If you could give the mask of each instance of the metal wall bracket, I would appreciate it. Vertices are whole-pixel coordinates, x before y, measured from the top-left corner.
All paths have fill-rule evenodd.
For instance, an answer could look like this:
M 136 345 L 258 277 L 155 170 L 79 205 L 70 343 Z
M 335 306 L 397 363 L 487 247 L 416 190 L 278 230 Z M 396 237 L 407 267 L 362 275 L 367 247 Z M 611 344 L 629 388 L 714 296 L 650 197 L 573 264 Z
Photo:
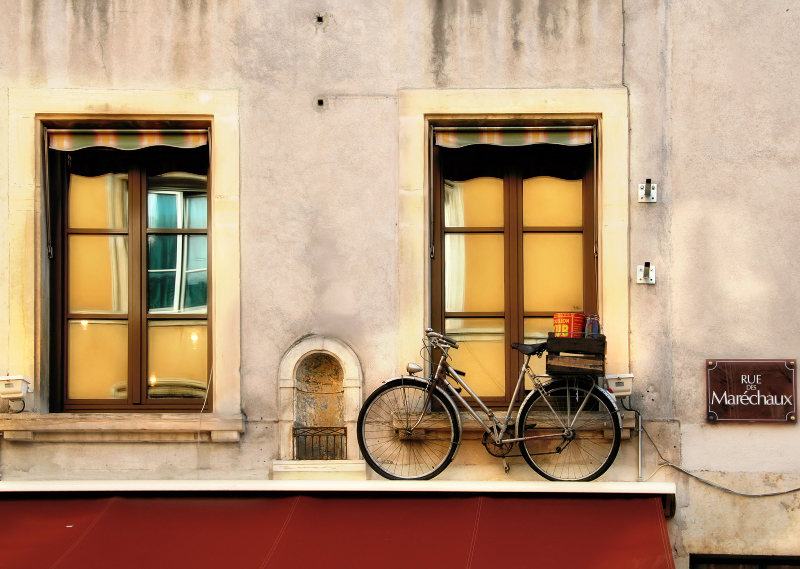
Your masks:
M 651 183 L 651 179 L 646 179 L 646 184 L 640 184 L 639 187 L 638 202 L 657 202 L 657 184 Z
M 637 283 L 642 284 L 655 284 L 655 266 L 650 263 L 651 262 L 647 262 L 643 265 L 637 266 Z

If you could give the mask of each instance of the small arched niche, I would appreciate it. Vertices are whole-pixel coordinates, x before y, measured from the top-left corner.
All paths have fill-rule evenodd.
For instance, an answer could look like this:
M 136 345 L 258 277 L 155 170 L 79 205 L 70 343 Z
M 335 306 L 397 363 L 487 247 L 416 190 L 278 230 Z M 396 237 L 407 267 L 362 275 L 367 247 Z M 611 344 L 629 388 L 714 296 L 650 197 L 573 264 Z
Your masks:
M 349 469 L 363 477 L 364 467 L 360 459 L 356 431 L 358 412 L 360 407 L 363 376 L 360 363 L 352 348 L 337 338 L 320 335 L 309 335 L 299 340 L 289 348 L 282 358 L 279 371 L 280 437 L 280 460 L 275 462 L 273 467 L 275 477 L 302 477 L 303 464 L 312 460 L 295 460 L 294 431 L 295 427 L 345 427 L 346 453 L 342 453 L 345 460 L 314 460 L 313 471 L 346 473 Z M 357 465 L 345 465 L 341 463 L 356 461 Z
M 331 354 L 324 352 L 313 352 L 304 356 L 297 365 L 295 376 L 296 385 L 295 408 L 295 426 L 300 427 L 344 427 L 343 368 L 337 359 Z

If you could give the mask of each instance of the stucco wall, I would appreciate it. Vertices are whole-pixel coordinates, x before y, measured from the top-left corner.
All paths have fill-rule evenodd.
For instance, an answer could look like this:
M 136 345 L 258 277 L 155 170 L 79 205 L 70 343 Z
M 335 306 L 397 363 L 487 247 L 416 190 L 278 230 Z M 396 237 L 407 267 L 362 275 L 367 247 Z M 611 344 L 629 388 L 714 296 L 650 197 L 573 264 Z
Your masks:
M 647 426 L 665 456 L 728 486 L 755 493 L 800 486 L 797 426 L 705 424 L 704 360 L 708 358 L 798 358 L 797 260 L 799 198 L 793 190 L 800 141 L 790 130 L 800 97 L 795 70 L 799 43 L 800 6 L 681 1 L 518 0 L 318 1 L 0 0 L 5 17 L 0 23 L 0 157 L 7 156 L 9 89 L 232 90 L 239 95 L 241 282 L 241 400 L 247 429 L 239 443 L 230 445 L 25 443 L 0 440 L 0 474 L 4 479 L 209 477 L 265 478 L 278 455 L 278 367 L 287 348 L 309 332 L 339 338 L 351 346 L 362 364 L 366 393 L 417 356 L 399 332 L 402 281 L 399 245 L 398 91 L 405 89 L 529 89 L 626 88 L 629 93 L 630 156 L 629 273 L 648 260 L 658 268 L 656 286 L 630 284 L 630 367 L 636 378 L 631 403 L 643 410 Z M 796 532 L 796 497 L 748 499 L 725 496 L 664 468 L 654 478 L 679 482 L 679 513 L 670 526 L 681 565 L 689 552 L 800 554 L 800 541 L 776 538 Z M 19 296 L 7 279 L 13 230 L 0 222 L 0 373 L 6 372 L 14 339 L 9 337 L 8 315 Z M 475 443 L 466 444 L 446 477 L 503 478 L 502 467 Z M 626 443 L 609 479 L 636 480 L 634 440 Z M 731 511 L 771 524 L 771 533 L 730 529 Z M 0 211 L 5 221 L 12 197 L 7 160 L 0 158 Z M 656 204 L 636 203 L 636 188 L 648 178 L 660 185 Z M 657 469 L 657 455 L 646 440 L 645 476 Z M 512 467 L 511 478 L 535 479 L 523 465 Z

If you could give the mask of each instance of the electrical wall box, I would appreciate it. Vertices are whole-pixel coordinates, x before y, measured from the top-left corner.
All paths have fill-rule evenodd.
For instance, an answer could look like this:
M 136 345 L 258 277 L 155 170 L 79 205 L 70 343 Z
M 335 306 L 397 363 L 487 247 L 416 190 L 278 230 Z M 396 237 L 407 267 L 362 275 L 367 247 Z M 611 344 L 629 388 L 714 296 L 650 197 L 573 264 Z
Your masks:
M 638 202 L 646 203 L 650 203 L 657 202 L 657 184 L 653 184 L 649 178 L 646 183 L 639 185 Z
M 622 374 L 618 375 L 605 375 L 607 390 L 617 398 L 626 397 L 630 395 L 632 390 L 632 386 L 633 374 Z
M 4 399 L 22 399 L 26 393 L 31 393 L 34 391 L 30 386 L 30 382 L 22 376 L 0 376 L 0 397 Z
M 650 263 L 651 262 L 647 262 L 643 265 L 637 266 L 637 278 L 636 282 L 640 284 L 655 284 L 655 266 Z

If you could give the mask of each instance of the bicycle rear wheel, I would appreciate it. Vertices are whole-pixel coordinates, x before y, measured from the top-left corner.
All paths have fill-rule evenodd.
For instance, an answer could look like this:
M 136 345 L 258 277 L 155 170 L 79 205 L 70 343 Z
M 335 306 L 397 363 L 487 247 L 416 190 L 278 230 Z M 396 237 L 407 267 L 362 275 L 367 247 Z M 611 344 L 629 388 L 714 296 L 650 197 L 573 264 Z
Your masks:
M 536 437 L 521 441 L 519 445 L 523 456 L 532 469 L 548 480 L 559 481 L 587 481 L 596 479 L 611 466 L 619 449 L 621 434 L 619 414 L 603 393 L 590 382 L 573 379 L 554 380 L 544 386 L 542 391 L 535 392 L 522 406 L 517 423 L 517 438 Z
M 460 438 L 460 429 L 455 408 L 447 397 L 437 389 L 428 397 L 429 384 L 422 380 L 401 378 L 387 382 L 368 397 L 359 414 L 357 429 L 359 447 L 364 458 L 371 468 L 384 477 L 391 479 L 420 480 L 433 478 L 446 468 L 455 455 Z M 421 416 L 423 420 L 415 427 Z

